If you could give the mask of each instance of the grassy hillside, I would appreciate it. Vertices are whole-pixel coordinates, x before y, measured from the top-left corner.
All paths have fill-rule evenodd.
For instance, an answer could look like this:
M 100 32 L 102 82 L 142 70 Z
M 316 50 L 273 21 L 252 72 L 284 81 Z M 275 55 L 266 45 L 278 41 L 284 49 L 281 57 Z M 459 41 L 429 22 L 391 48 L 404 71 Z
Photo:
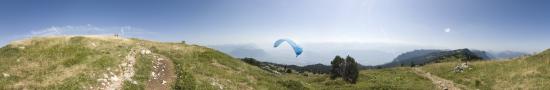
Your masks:
M 117 64 L 124 58 L 120 56 L 125 56 L 132 47 L 126 44 L 132 42 L 119 39 L 97 38 L 92 39 L 81 37 L 45 37 L 43 38 L 34 38 L 27 40 L 17 41 L 0 49 L 0 71 L 3 75 L 3 78 L 0 78 L 0 87 L 5 88 L 17 89 L 18 88 L 26 88 L 31 89 L 36 88 L 59 89 L 72 89 L 88 87 L 96 87 L 98 82 L 95 78 L 100 78 L 101 74 L 106 73 L 108 68 L 116 68 Z M 124 47 L 113 48 L 116 46 L 120 46 L 124 44 Z M 95 47 L 92 43 L 96 44 Z
M 471 88 L 469 89 L 477 89 L 486 90 L 490 89 L 497 90 L 522 89 L 526 89 L 539 90 L 546 89 L 550 88 L 549 83 L 550 85 L 550 50 L 545 50 L 547 51 L 531 56 L 527 56 L 504 61 L 481 61 L 471 62 L 472 68 L 467 70 L 462 73 L 456 73 L 452 71 L 455 66 L 459 64 L 459 62 L 450 62 L 433 64 L 422 67 L 422 69 L 440 77 L 448 79 Z
M 108 36 L 56 36 L 54 37 L 37 37 L 13 42 L 5 47 L 0 48 L 0 89 L 95 89 L 117 89 L 136 90 L 147 89 L 160 90 L 164 89 L 205 90 L 217 90 L 221 89 L 240 90 L 293 90 L 344 89 L 414 89 L 425 90 L 434 88 L 430 81 L 411 72 L 409 68 L 395 68 L 375 70 L 365 70 L 360 72 L 358 84 L 348 84 L 340 80 L 329 80 L 327 75 L 317 74 L 306 75 L 297 73 L 285 74 L 274 74 L 238 60 L 216 50 L 200 46 L 177 43 L 165 43 L 136 39 L 130 39 Z
M 313 90 L 434 90 L 435 86 L 431 82 L 431 81 L 423 77 L 416 75 L 410 68 L 404 67 L 397 68 L 392 68 L 369 70 L 364 70 L 360 71 L 359 78 L 357 84 L 348 84 L 343 81 L 338 79 L 334 80 L 330 80 L 328 75 L 310 75 L 306 76 L 294 74 L 289 75 L 285 76 L 288 78 L 292 78 L 296 80 L 303 81 L 307 87 Z
M 7 89 L 92 89 L 104 89 L 109 87 L 103 83 L 115 84 L 116 80 L 123 81 L 122 86 L 115 88 L 134 89 L 145 89 L 152 76 L 153 65 L 158 57 L 164 57 L 171 61 L 177 79 L 169 83 L 171 88 L 182 89 L 286 89 L 276 82 L 280 80 L 273 75 L 257 68 L 251 66 L 215 50 L 199 46 L 174 43 L 161 43 L 135 39 L 129 39 L 105 36 L 67 36 L 65 37 L 38 37 L 14 42 L 0 49 L 0 72 L 2 75 L 0 78 L 0 87 Z M 122 76 L 126 75 L 124 65 L 130 55 L 135 58 L 134 69 L 131 79 L 125 80 Z M 140 50 L 151 50 L 153 54 L 149 55 L 145 54 L 130 54 L 140 52 Z M 118 76 L 115 80 L 111 80 L 111 78 Z
M 179 89 L 246 89 L 287 89 L 281 84 L 276 83 L 285 79 L 281 78 L 258 68 L 247 64 L 218 51 L 209 48 L 193 45 L 187 45 L 176 43 L 160 43 L 134 39 L 143 42 L 143 46 L 151 48 L 152 52 L 157 52 L 171 59 L 175 65 L 177 76 L 177 80 L 175 83 L 174 88 Z

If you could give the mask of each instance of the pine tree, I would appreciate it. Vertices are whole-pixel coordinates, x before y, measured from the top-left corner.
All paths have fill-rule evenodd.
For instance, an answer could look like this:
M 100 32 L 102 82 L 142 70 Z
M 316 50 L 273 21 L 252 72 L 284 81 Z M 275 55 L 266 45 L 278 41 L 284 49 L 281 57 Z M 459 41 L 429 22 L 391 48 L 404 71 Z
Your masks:
M 331 74 L 331 79 L 335 79 L 338 77 L 342 77 L 344 81 L 355 84 L 357 80 L 359 72 L 358 65 L 354 59 L 353 57 L 347 56 L 345 59 L 339 56 L 336 56 L 331 63 L 332 67 Z
M 354 59 L 355 58 L 353 58 L 349 56 L 347 56 L 346 59 L 346 72 L 348 73 L 345 73 L 344 78 L 345 81 L 355 84 L 357 80 L 359 72 L 358 65 Z
M 331 77 L 329 78 L 334 79 L 338 77 L 341 77 L 341 75 L 340 71 L 341 67 L 340 67 L 342 62 L 344 62 L 344 59 L 342 57 L 338 56 L 336 56 L 331 63 L 332 70 L 331 71 Z

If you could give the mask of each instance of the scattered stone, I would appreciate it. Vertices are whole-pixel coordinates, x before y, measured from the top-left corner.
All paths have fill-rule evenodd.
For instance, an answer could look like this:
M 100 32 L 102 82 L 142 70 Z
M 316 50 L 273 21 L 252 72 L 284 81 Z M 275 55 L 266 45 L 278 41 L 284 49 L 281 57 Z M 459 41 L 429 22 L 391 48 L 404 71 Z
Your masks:
M 210 78 L 212 81 L 211 85 L 216 86 L 218 86 L 220 90 L 223 90 L 224 88 L 224 86 L 222 84 L 218 83 L 218 80 L 213 78 Z
M 108 80 L 104 79 L 99 79 L 96 81 L 102 82 L 106 82 Z
M 151 74 L 154 80 L 155 79 L 156 81 L 157 77 L 157 74 L 155 72 L 151 72 Z
M 109 72 L 110 75 L 114 76 L 116 75 L 112 72 Z
M 122 72 L 117 72 L 120 70 L 111 70 L 111 68 L 107 68 L 107 72 L 103 74 L 103 78 L 99 79 L 98 80 L 102 86 L 98 88 L 100 89 L 113 90 L 117 90 L 122 88 L 122 85 L 124 81 L 129 81 L 134 84 L 137 84 L 137 81 L 132 80 L 131 78 L 135 73 L 133 66 L 135 63 L 135 55 L 137 54 L 136 50 L 131 50 L 130 52 L 125 58 L 124 62 L 118 65 L 121 70 L 120 71 Z M 116 75 L 114 72 L 111 71 L 116 71 Z
M 167 83 L 164 79 L 161 84 L 163 84 L 163 85 Z
M 471 66 L 467 63 L 469 62 L 464 62 L 466 63 L 462 63 L 456 66 L 455 67 L 453 71 L 457 73 L 461 73 L 465 71 L 467 68 L 468 70 L 473 69 L 469 67 Z
M 116 76 L 114 76 L 110 78 L 110 81 L 119 81 L 120 79 Z
M 150 54 L 152 52 L 150 50 L 144 49 L 143 50 L 142 49 L 140 53 L 144 55 Z
M 24 49 L 26 48 L 23 46 L 19 47 L 18 48 L 23 50 Z
M 92 43 L 90 44 L 94 47 L 96 47 L 98 46 L 94 43 Z

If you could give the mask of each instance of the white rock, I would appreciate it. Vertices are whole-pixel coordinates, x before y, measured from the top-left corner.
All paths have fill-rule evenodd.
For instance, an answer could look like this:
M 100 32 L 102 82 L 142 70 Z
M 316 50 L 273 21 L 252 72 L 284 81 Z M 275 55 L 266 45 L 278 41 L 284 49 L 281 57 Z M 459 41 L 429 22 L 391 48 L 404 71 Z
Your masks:
M 21 49 L 25 49 L 25 47 L 23 46 L 17 48 Z
M 112 81 L 119 81 L 120 79 L 116 76 L 114 76 L 109 79 Z
M 144 49 L 140 51 L 140 53 L 146 55 L 146 54 L 150 54 L 152 52 L 150 50 Z
M 167 83 L 164 79 L 162 82 L 163 85 Z
M 90 44 L 94 47 L 96 47 L 98 46 L 94 43 L 92 43 Z
M 104 82 L 108 80 L 105 79 L 98 79 L 98 81 Z
M 5 77 L 9 77 L 10 75 L 6 73 L 3 73 L 4 78 Z

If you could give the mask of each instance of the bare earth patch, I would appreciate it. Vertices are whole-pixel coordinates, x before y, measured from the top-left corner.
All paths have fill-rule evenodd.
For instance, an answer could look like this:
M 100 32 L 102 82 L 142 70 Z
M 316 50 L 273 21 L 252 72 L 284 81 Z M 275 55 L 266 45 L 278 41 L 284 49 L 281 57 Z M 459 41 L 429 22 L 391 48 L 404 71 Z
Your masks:
M 423 76 L 421 77 L 425 77 L 431 80 L 434 85 L 438 86 L 437 88 L 441 89 L 442 90 L 460 90 L 462 89 L 457 87 L 454 85 L 458 85 L 464 87 L 466 86 L 462 85 L 456 84 L 455 83 L 449 80 L 444 79 L 440 77 L 433 75 L 422 70 L 418 68 L 413 68 L 414 72 L 418 75 Z
M 175 72 L 174 68 L 175 68 L 173 64 L 170 60 L 163 56 L 158 54 L 153 53 L 152 54 L 150 50 L 144 49 L 140 52 L 142 52 L 142 54 L 151 54 L 154 58 L 151 62 L 154 64 L 152 68 L 153 68 L 153 71 L 151 73 L 151 77 L 148 81 L 146 85 L 147 85 L 145 89 L 148 90 L 170 90 L 170 88 L 176 78 Z

